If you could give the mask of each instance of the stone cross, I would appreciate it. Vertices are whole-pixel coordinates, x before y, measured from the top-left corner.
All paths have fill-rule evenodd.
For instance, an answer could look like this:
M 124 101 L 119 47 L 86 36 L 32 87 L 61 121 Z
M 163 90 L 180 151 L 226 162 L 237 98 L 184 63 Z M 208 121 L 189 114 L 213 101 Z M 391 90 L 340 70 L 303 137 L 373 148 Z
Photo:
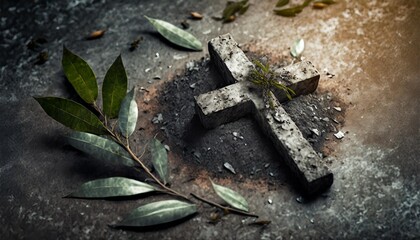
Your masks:
M 236 120 L 248 114 L 252 114 L 266 135 L 270 138 L 278 152 L 302 185 L 304 192 L 309 195 L 318 193 L 329 188 L 333 181 L 333 175 L 323 163 L 321 158 L 315 151 L 283 108 L 280 103 L 287 100 L 286 94 L 281 90 L 274 90 L 274 108 L 267 107 L 261 89 L 246 79 L 254 67 L 229 33 L 210 40 L 208 46 L 211 60 L 217 67 L 224 81 L 230 85 L 195 97 L 196 103 L 196 110 L 204 127 L 209 128 L 214 128 L 222 124 Z M 309 61 L 303 61 L 283 68 L 277 73 L 283 76 L 287 76 L 289 81 L 286 85 L 295 91 L 296 96 L 310 93 L 316 90 L 319 79 L 319 73 Z

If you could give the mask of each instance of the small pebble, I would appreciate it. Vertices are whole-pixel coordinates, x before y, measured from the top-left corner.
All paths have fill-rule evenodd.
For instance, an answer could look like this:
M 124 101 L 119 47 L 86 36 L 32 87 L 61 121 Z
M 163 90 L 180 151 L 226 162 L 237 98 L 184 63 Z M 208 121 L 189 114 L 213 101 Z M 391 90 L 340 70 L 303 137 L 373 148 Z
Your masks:
M 334 136 L 338 139 L 342 139 L 344 137 L 344 133 L 340 131 L 334 134 Z
M 234 174 L 236 174 L 236 173 L 233 167 L 230 163 L 226 162 L 225 162 L 223 166 L 227 169 Z
M 341 112 L 342 111 L 341 107 L 333 107 L 336 111 Z

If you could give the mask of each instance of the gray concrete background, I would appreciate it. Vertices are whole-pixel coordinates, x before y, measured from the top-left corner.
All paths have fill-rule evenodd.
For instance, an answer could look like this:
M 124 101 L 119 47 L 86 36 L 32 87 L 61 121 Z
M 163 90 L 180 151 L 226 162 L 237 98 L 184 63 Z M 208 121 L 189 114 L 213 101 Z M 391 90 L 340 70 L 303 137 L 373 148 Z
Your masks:
M 419 121 L 420 63 L 419 1 L 343 1 L 320 12 L 307 8 L 296 18 L 284 18 L 271 14 L 276 1 L 253 1 L 249 11 L 231 24 L 223 25 L 210 19 L 224 8 L 224 1 L 104 1 L 75 0 L 55 2 L 41 1 L 30 2 L 3 1 L 0 7 L 0 114 L 0 129 L 3 136 L 0 146 L 0 201 L 1 205 L 0 234 L 3 239 L 127 239 L 135 238 L 166 239 L 204 239 L 211 238 L 234 239 L 300 239 L 304 238 L 325 239 L 410 239 L 420 238 L 419 163 L 420 126 Z M 61 70 L 61 49 L 63 44 L 88 60 L 101 82 L 107 69 L 118 54 L 122 54 L 131 85 L 156 88 L 164 81 L 169 81 L 176 71 L 184 68 L 186 62 L 203 57 L 208 52 L 187 52 L 163 41 L 141 15 L 146 15 L 176 23 L 182 21 L 192 10 L 202 12 L 206 17 L 200 21 L 190 21 L 191 30 L 204 44 L 213 37 L 230 32 L 239 43 L 246 44 L 255 51 L 281 56 L 288 55 L 288 47 L 298 37 L 306 40 L 305 59 L 312 61 L 322 74 L 318 91 L 331 91 L 347 105 L 343 141 L 333 144 L 335 159 L 331 167 L 336 179 L 328 195 L 306 204 L 296 202 L 297 194 L 290 186 L 280 187 L 274 191 L 247 180 L 240 184 L 231 183 L 232 187 L 245 192 L 254 210 L 264 219 L 273 221 L 267 228 L 244 226 L 248 220 L 238 216 L 228 215 L 221 223 L 214 225 L 206 223 L 206 216 L 202 214 L 178 226 L 145 233 L 110 229 L 106 225 L 115 222 L 146 199 L 123 202 L 61 199 L 83 182 L 100 177 L 120 175 L 131 176 L 135 174 L 126 169 L 103 165 L 66 146 L 60 135 L 68 131 L 48 117 L 30 96 L 37 95 L 73 96 Z M 49 41 L 36 51 L 28 50 L 25 45 L 32 36 L 44 36 Z M 90 31 L 107 28 L 105 37 L 94 41 L 83 41 Z M 45 49 L 50 54 L 49 60 L 43 65 L 33 65 L 38 52 Z M 142 35 L 144 40 L 136 51 L 128 52 L 129 43 Z M 186 184 L 193 191 L 204 191 L 198 185 Z M 162 81 L 151 80 L 156 75 L 162 76 Z M 328 79 L 326 71 L 336 75 Z M 273 204 L 266 203 L 268 198 L 273 199 Z M 157 51 L 161 57 L 154 57 Z

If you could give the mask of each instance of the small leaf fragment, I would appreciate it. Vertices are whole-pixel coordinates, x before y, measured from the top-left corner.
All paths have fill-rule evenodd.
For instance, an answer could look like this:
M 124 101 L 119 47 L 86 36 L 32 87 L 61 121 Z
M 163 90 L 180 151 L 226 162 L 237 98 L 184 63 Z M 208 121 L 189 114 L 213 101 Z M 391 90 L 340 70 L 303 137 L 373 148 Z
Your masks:
M 146 227 L 161 224 L 167 223 L 182 219 L 197 212 L 196 205 L 184 202 L 177 200 L 165 200 L 147 204 L 140 207 L 136 209 L 132 212 L 117 225 L 119 227 Z
M 88 132 L 96 134 L 103 134 L 107 132 L 103 124 L 98 117 L 82 105 L 78 103 L 71 100 L 55 97 L 41 97 L 35 99 L 41 106 L 48 115 L 57 121 L 66 126 L 72 129 L 77 131 Z
M 110 177 L 112 178 L 99 179 L 87 182 L 80 186 L 78 190 L 68 195 L 68 197 L 87 198 L 103 198 L 114 197 L 131 196 L 150 192 L 155 191 L 154 187 L 148 184 L 135 180 L 127 178 L 121 177 Z
M 335 0 L 318 0 L 313 3 L 321 3 L 329 5 L 337 3 Z
M 105 35 L 106 30 L 96 30 L 98 31 L 94 31 L 87 36 L 86 39 L 87 40 L 93 40 L 103 37 L 104 33 Z
M 289 0 L 278 0 L 277 4 L 276 2 L 276 7 L 282 7 L 288 4 L 289 2 Z
M 222 16 L 223 22 L 230 22 L 236 19 L 235 14 L 238 13 L 242 15 L 243 14 L 248 10 L 249 6 L 248 0 L 245 0 L 236 2 L 228 1 L 224 10 L 223 11 Z
M 134 88 L 129 92 L 127 94 L 121 104 L 120 110 L 119 113 L 118 122 L 120 131 L 124 137 L 128 138 L 134 131 L 135 129 L 138 117 L 138 109 L 137 104 L 135 100 L 135 88 Z
M 73 53 L 69 50 L 63 46 L 63 53 L 62 64 L 64 72 L 68 80 L 72 85 L 75 90 L 82 99 L 87 103 L 92 104 L 96 99 L 98 95 L 98 88 L 95 75 L 90 66 L 80 57 Z
M 197 12 L 191 12 L 191 18 L 197 20 L 201 20 L 203 17 L 203 15 Z
M 150 18 L 150 17 L 145 16 L 145 17 L 155 28 L 161 35 L 171 42 L 179 46 L 189 49 L 199 51 L 203 50 L 202 49 L 202 45 L 200 41 L 195 37 L 191 34 L 179 28 L 168 22 L 162 20 Z
M 212 184 L 213 188 L 219 197 L 220 197 L 227 203 L 231 206 L 240 210 L 242 210 L 248 212 L 248 204 L 244 197 L 243 197 L 238 193 L 226 187 L 216 184 L 212 181 L 210 180 Z
M 295 7 L 283 9 L 274 9 L 274 12 L 278 15 L 280 15 L 286 17 L 293 17 L 302 12 L 303 8 L 302 6 L 297 6 Z
M 117 117 L 120 109 L 121 103 L 125 96 L 127 91 L 127 76 L 122 60 L 121 55 L 119 55 L 107 72 L 105 76 L 102 88 L 103 111 L 108 118 L 113 118 Z
M 315 2 L 314 4 L 313 2 L 313 8 L 318 9 L 322 9 L 328 6 L 327 4 L 319 2 Z
M 302 39 L 297 39 L 291 48 L 290 51 L 291 56 L 295 58 L 299 58 L 300 56 L 303 52 L 305 47 L 304 40 Z
M 111 140 L 92 134 L 81 132 L 74 132 L 67 137 L 69 144 L 78 149 L 100 160 L 104 160 L 112 162 L 117 164 L 121 163 L 127 166 L 134 166 L 134 162 L 131 157 L 125 149 L 115 142 Z
M 151 140 L 153 141 L 151 148 L 152 158 L 152 163 L 154 168 L 157 172 L 160 178 L 163 180 L 164 184 L 168 183 L 169 181 L 168 163 L 168 159 L 166 150 L 164 146 L 159 140 L 155 139 Z

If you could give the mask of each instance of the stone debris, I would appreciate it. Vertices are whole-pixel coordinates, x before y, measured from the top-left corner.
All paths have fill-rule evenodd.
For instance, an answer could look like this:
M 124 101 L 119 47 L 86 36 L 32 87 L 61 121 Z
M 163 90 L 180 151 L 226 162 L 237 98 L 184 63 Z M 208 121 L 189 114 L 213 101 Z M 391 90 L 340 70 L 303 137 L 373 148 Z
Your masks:
M 341 107 L 333 107 L 336 111 L 341 112 L 342 111 Z
M 157 75 L 152 78 L 156 80 L 161 80 L 161 76 Z
M 236 173 L 233 167 L 230 163 L 226 162 L 225 162 L 223 166 L 231 172 L 231 173 L 236 174 Z
M 159 58 L 160 56 L 158 52 L 155 53 L 155 58 Z
M 150 68 L 146 68 L 145 71 L 145 73 L 147 73 L 152 69 Z
M 341 131 L 338 132 L 333 135 L 338 139 L 342 139 L 344 137 L 344 133 Z
M 176 54 L 174 55 L 173 56 L 174 61 L 175 60 L 179 60 L 184 59 L 188 57 L 188 55 L 184 54 Z
M 318 129 L 310 129 L 311 132 L 318 136 L 320 136 L 320 133 Z
M 169 146 L 165 144 L 164 147 L 167 151 L 170 151 L 170 147 Z
M 188 71 L 198 70 L 198 66 L 196 66 L 196 63 L 194 61 L 190 61 L 186 63 L 186 67 Z
M 194 84 L 190 84 L 189 86 L 192 90 L 193 89 L 195 88 L 197 83 L 192 83 Z
M 237 140 L 235 138 L 244 139 L 243 135 L 242 137 L 238 132 L 232 132 L 232 136 L 233 135 L 235 140 Z
M 266 163 L 264 166 L 264 168 L 268 168 L 270 165 L 270 163 Z
M 211 29 L 207 30 L 202 33 L 205 35 L 207 35 L 211 33 Z
M 268 201 L 269 204 L 272 204 L 273 202 L 271 198 L 269 198 Z
M 160 113 L 159 113 L 152 119 L 152 123 L 154 124 L 158 124 L 163 122 L 163 115 Z

